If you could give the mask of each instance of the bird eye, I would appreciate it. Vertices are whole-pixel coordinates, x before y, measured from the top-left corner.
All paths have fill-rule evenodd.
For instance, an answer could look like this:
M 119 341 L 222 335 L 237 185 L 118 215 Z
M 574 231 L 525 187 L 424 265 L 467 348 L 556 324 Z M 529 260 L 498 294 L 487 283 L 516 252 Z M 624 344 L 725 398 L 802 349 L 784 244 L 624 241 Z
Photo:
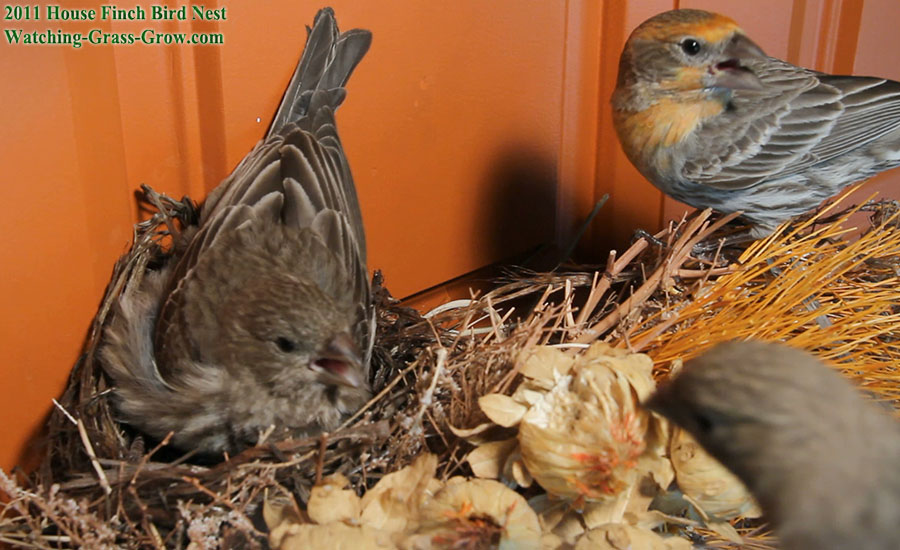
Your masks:
M 275 341 L 276 344 L 281 351 L 285 353 L 291 353 L 297 349 L 297 344 L 293 341 L 285 337 L 278 337 Z
M 680 44 L 683 51 L 688 55 L 693 56 L 699 53 L 701 49 L 701 45 L 699 41 L 693 38 L 685 38 Z
M 694 422 L 698 430 L 699 431 L 704 434 L 708 434 L 712 431 L 714 424 L 712 419 L 708 416 L 702 413 L 694 413 Z

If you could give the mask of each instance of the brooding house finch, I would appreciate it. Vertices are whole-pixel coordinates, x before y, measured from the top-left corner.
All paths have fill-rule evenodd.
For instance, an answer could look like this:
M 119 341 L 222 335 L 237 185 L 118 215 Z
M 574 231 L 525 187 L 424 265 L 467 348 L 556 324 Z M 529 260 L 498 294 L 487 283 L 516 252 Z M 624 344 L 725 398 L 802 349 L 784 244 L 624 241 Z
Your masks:
M 845 378 L 808 354 L 780 344 L 753 342 L 724 343 L 686 364 L 682 372 L 648 401 L 647 407 L 664 415 L 693 434 L 705 449 L 740 478 L 757 499 L 780 537 L 784 550 L 895 550 L 900 547 L 900 423 L 879 407 L 865 401 Z
M 369 399 L 368 363 L 373 341 L 374 323 L 366 265 L 365 238 L 355 187 L 336 130 L 334 112 L 345 96 L 344 84 L 371 44 L 371 33 L 359 29 L 339 34 L 331 9 L 318 12 L 302 56 L 267 135 L 203 203 L 198 223 L 176 237 L 175 253 L 161 269 L 147 272 L 138 288 L 127 288 L 119 299 L 104 334 L 102 357 L 104 368 L 114 383 L 116 408 L 121 419 L 153 437 L 162 438 L 173 431 L 172 445 L 211 453 L 238 450 L 257 441 L 259 434 L 274 425 L 282 435 L 305 436 L 332 429 Z
M 900 164 L 900 83 L 879 78 L 826 75 L 767 56 L 729 17 L 703 11 L 683 9 L 661 13 L 638 26 L 628 39 L 620 59 L 618 81 L 612 100 L 615 127 L 625 153 L 638 170 L 663 192 L 696 208 L 710 207 L 724 213 L 740 211 L 753 226 L 752 237 L 766 236 L 783 221 L 812 209 L 844 187 Z

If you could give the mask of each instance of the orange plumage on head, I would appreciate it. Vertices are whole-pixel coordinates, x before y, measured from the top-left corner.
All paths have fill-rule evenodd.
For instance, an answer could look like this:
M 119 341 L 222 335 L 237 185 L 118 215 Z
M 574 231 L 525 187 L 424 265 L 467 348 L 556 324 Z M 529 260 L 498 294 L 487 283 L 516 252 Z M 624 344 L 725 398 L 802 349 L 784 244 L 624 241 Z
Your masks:
M 667 12 L 642 23 L 633 32 L 629 40 L 646 40 L 669 41 L 674 37 L 690 35 L 700 38 L 708 42 L 719 42 L 735 32 L 744 33 L 734 20 L 724 15 L 698 10 L 690 10 L 686 9 Z

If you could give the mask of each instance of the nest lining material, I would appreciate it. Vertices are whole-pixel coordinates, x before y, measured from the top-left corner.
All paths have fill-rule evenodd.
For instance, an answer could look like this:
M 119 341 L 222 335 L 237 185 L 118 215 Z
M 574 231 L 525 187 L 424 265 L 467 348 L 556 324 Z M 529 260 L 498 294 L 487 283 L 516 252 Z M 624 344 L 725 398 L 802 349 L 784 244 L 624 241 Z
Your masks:
M 695 244 L 718 235 L 730 216 L 711 222 L 709 212 L 699 212 L 655 235 L 667 244 L 660 248 L 641 238 L 622 254 L 611 253 L 604 269 L 544 273 L 515 272 L 486 295 L 448 305 L 425 318 L 393 299 L 375 275 L 374 284 L 378 315 L 378 338 L 374 359 L 374 399 L 334 433 L 298 440 L 270 441 L 265 433 L 257 446 L 217 464 L 196 464 L 196 457 L 174 455 L 160 443 L 149 446 L 142 437 L 116 422 L 109 399 L 111 390 L 97 363 L 96 351 L 105 318 L 119 293 L 167 254 L 168 236 L 197 215 L 189 200 L 178 202 L 145 188 L 145 196 L 158 212 L 136 227 L 133 249 L 118 262 L 80 358 L 48 423 L 49 435 L 44 462 L 31 476 L 0 476 L 0 490 L 8 496 L 0 517 L 0 541 L 27 548 L 204 548 L 265 547 L 270 541 L 263 508 L 287 510 L 297 523 L 311 522 L 306 506 L 317 485 L 343 483 L 358 496 L 424 456 L 434 456 L 433 477 L 440 483 L 473 473 L 467 457 L 474 448 L 515 438 L 516 428 L 496 425 L 479 403 L 485 395 L 511 396 L 522 384 L 521 354 L 551 344 L 574 357 L 598 339 L 625 350 L 650 354 L 654 378 L 666 377 L 671 367 L 723 340 L 750 338 L 780 340 L 813 352 L 843 369 L 881 400 L 900 402 L 897 365 L 900 310 L 900 227 L 894 202 L 866 203 L 870 225 L 853 241 L 844 225 L 857 206 L 834 214 L 840 202 L 741 251 L 719 249 L 703 258 L 692 254 Z M 662 523 L 669 534 L 723 548 L 772 548 L 773 540 L 761 521 L 736 517 L 730 523 L 676 520 Z M 475 515 L 467 518 L 466 537 L 480 528 L 490 536 L 464 540 L 473 548 L 502 543 L 504 526 Z M 518 490 L 533 503 L 545 496 L 539 484 Z M 556 535 L 562 547 L 577 545 L 577 537 Z M 442 537 L 426 539 L 439 548 Z M 584 532 L 584 541 L 601 535 Z M 628 536 L 630 525 L 616 536 Z

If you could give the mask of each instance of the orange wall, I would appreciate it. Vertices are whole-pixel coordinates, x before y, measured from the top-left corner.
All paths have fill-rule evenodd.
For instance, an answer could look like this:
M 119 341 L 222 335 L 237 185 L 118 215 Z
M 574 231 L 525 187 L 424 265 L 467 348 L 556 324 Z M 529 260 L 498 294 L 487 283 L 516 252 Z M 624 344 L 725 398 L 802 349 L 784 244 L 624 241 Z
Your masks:
M 554 238 L 565 243 L 600 195 L 612 195 L 584 245 L 595 250 L 627 241 L 634 227 L 654 228 L 684 207 L 663 197 L 628 164 L 614 139 L 608 108 L 619 51 L 632 28 L 654 13 L 677 6 L 709 8 L 732 15 L 768 52 L 824 71 L 849 71 L 900 78 L 900 7 L 895 0 L 844 1 L 810 0 L 683 0 L 461 0 L 451 3 L 425 0 L 333 1 L 341 28 L 366 27 L 374 32 L 373 47 L 350 81 L 348 99 L 339 114 L 340 131 L 358 184 L 370 244 L 370 267 L 384 269 L 389 288 L 399 297 L 414 293 Z M 223 32 L 226 44 L 218 47 L 150 46 L 11 46 L 0 40 L 0 100 L 4 130 L 0 135 L 0 294 L 2 300 L 0 384 L 5 396 L 0 402 L 0 468 L 12 465 L 64 383 L 117 256 L 126 250 L 137 213 L 132 192 L 143 182 L 170 193 L 201 198 L 243 157 L 265 130 L 289 78 L 320 0 L 275 0 L 254 3 L 219 0 L 229 16 L 225 22 L 200 24 L 188 22 L 0 23 L 3 28 L 133 31 L 149 27 L 168 32 Z M 878 177 L 878 186 L 900 196 L 900 173 Z M 65 7 L 91 6 L 95 3 L 69 1 Z

